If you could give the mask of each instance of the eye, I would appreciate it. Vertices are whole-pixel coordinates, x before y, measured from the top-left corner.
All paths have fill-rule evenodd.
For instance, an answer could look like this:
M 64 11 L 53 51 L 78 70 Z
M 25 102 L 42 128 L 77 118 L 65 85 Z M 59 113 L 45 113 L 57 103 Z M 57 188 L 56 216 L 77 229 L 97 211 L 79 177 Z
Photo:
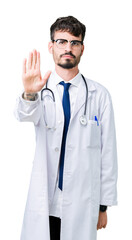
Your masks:
M 71 40 L 71 45 L 74 46 L 79 46 L 80 44 L 81 43 L 75 40 L 73 40 L 72 42 Z
M 65 45 L 67 42 L 67 40 L 63 39 L 58 39 L 57 42 L 58 45 Z

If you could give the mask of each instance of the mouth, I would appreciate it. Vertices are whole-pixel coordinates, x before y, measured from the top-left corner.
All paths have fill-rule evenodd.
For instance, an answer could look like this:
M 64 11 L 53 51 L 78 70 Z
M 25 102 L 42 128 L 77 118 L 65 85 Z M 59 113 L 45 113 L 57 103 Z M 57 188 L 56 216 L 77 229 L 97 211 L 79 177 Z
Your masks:
M 62 57 L 62 58 L 66 58 L 71 59 L 74 57 L 70 55 L 65 55 L 63 56 Z
M 71 53 L 66 53 L 62 55 L 61 54 L 61 58 L 72 59 L 76 57 Z

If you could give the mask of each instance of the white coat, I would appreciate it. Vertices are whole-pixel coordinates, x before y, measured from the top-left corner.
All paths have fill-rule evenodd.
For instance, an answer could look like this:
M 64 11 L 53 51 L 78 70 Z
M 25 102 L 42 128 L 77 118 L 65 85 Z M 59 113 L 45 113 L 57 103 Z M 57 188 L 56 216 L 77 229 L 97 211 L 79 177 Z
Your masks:
M 88 124 L 84 126 L 80 124 L 80 116 L 84 114 L 84 109 L 86 89 L 82 78 L 80 76 L 80 84 L 74 111 L 70 119 L 65 152 L 65 159 L 63 177 L 63 197 L 61 227 L 61 240 L 81 240 L 96 240 L 97 234 L 97 226 L 99 210 L 99 205 L 104 205 L 108 206 L 117 205 L 117 164 L 116 141 L 114 118 L 112 103 L 110 93 L 101 85 L 93 80 L 86 79 L 89 91 L 88 97 L 87 116 Z M 61 145 L 64 122 L 63 109 L 61 100 L 54 82 L 54 73 L 52 73 L 48 82 L 48 87 L 54 92 L 55 100 L 56 116 L 53 112 L 51 107 L 52 103 L 45 98 L 45 105 L 44 107 L 38 93 L 38 99 L 34 101 L 26 101 L 20 96 L 17 100 L 15 115 L 19 121 L 30 121 L 34 123 L 36 134 L 36 148 L 26 206 L 25 211 L 21 236 L 21 240 L 49 240 L 49 209 L 51 205 L 53 197 L 57 175 Z M 55 119 L 56 125 L 54 129 L 47 129 L 45 125 L 45 118 L 50 119 Z M 94 119 L 96 115 L 99 122 L 99 127 Z

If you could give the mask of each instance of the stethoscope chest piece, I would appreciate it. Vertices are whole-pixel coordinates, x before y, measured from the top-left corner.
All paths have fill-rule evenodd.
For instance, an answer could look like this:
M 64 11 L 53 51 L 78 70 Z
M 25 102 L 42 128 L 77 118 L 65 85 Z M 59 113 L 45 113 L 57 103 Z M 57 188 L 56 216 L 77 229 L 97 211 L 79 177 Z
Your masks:
M 87 122 L 86 115 L 82 115 L 80 118 L 80 123 L 84 126 L 88 125 L 87 124 Z

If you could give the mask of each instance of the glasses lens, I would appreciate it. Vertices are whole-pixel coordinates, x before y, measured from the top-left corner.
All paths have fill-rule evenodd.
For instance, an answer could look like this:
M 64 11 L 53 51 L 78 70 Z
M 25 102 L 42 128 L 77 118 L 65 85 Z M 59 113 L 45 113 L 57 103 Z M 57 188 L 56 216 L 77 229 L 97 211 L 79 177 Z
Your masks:
M 56 41 L 58 48 L 63 48 L 61 49 L 65 48 L 68 42 L 67 40 L 63 39 L 57 39 Z
M 71 46 L 73 47 L 77 47 L 81 46 L 81 42 L 77 41 L 78 40 L 74 40 L 72 41 L 71 42 Z

